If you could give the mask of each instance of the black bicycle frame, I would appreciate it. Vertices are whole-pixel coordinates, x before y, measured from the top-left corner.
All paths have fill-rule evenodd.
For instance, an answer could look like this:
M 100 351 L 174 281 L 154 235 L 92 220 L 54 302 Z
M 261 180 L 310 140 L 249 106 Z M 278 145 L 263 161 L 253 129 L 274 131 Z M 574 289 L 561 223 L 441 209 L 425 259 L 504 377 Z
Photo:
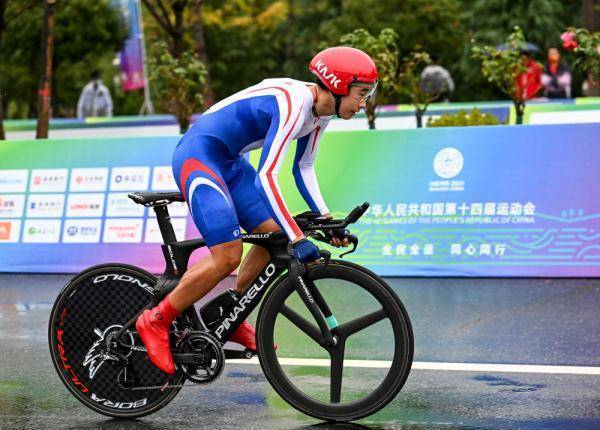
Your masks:
M 336 344 L 326 320 L 333 315 L 318 290 L 310 280 L 303 278 L 304 268 L 291 253 L 288 239 L 282 231 L 273 233 L 241 234 L 242 242 L 261 246 L 269 251 L 271 258 L 267 265 L 240 297 L 236 305 L 214 330 L 210 331 L 220 342 L 225 343 L 231 335 L 256 307 L 273 282 L 287 269 L 295 288 L 317 322 L 322 334 L 321 344 L 325 346 Z M 188 267 L 189 259 L 193 251 L 207 245 L 203 239 L 196 239 L 177 242 L 166 205 L 153 206 L 164 243 L 161 245 L 166 264 L 165 271 L 158 280 L 155 288 L 156 292 L 151 302 L 118 331 L 116 337 L 123 346 L 128 346 L 121 342 L 121 335 L 130 327 L 134 325 L 139 315 L 146 309 L 154 307 L 169 293 L 175 288 Z M 193 305 L 183 312 L 192 322 L 197 331 L 205 330 Z M 329 253 L 321 252 L 328 261 Z

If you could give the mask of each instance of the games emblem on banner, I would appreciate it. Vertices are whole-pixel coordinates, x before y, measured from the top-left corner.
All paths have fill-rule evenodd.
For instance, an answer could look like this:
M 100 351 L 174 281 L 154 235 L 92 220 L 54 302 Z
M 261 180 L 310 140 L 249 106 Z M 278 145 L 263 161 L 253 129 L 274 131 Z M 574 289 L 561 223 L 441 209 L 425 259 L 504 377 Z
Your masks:
M 464 181 L 454 180 L 450 181 L 449 179 L 453 178 L 460 174 L 464 165 L 464 159 L 463 155 L 457 148 L 448 147 L 439 151 L 434 158 L 433 163 L 433 167 L 435 172 L 442 180 L 431 181 L 429 184 L 429 191 L 464 191 L 465 184 Z
M 107 186 L 108 176 L 108 168 L 74 168 L 71 172 L 70 183 L 69 190 L 77 192 L 86 191 L 105 191 Z
M 34 169 L 32 172 L 30 186 L 30 192 L 65 192 L 67 185 L 68 169 Z
M 22 216 L 25 199 L 25 195 L 21 194 L 4 194 L 0 196 L 0 218 L 19 218 Z
M 27 187 L 28 170 L 0 170 L 0 192 L 25 192 Z
M 111 172 L 110 191 L 144 191 L 148 189 L 150 169 L 149 167 L 114 167 Z

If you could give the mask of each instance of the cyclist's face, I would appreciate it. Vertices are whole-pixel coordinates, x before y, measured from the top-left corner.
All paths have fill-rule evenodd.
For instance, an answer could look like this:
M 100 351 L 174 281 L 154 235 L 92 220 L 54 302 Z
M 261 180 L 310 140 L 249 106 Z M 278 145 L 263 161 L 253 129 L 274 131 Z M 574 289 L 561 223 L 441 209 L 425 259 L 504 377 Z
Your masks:
M 366 107 L 366 101 L 370 93 L 372 86 L 368 84 L 357 84 L 351 86 L 348 95 L 343 97 L 340 106 L 340 117 L 344 119 L 349 119 L 351 118 L 362 109 Z

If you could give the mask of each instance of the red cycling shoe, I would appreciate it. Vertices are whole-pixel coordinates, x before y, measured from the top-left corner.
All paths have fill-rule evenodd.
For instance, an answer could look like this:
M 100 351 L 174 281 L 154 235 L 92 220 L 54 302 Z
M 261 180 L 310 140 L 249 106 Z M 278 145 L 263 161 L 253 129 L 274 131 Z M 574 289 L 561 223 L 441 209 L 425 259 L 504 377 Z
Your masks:
M 229 341 L 235 342 L 241 344 L 249 350 L 255 353 L 257 352 L 256 341 L 255 329 L 251 324 L 244 320 L 233 333 L 229 339 Z M 274 346 L 275 351 L 277 348 L 277 343 Z
M 169 335 L 169 329 L 172 322 L 179 313 L 170 304 L 166 297 L 158 306 L 150 310 L 146 310 L 141 314 L 136 323 L 137 330 L 147 350 L 147 353 L 152 363 L 165 373 L 172 374 L 176 371 L 170 350 Z

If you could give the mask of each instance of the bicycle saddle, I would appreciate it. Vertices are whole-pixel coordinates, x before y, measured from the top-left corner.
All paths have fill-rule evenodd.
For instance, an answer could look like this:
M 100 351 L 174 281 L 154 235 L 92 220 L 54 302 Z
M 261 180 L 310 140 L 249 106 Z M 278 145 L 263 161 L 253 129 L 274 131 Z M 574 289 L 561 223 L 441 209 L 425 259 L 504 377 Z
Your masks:
M 128 194 L 128 197 L 132 199 L 136 203 L 141 204 L 145 206 L 155 206 L 166 205 L 176 201 L 180 202 L 184 202 L 185 200 L 183 196 L 180 192 L 137 192 Z

